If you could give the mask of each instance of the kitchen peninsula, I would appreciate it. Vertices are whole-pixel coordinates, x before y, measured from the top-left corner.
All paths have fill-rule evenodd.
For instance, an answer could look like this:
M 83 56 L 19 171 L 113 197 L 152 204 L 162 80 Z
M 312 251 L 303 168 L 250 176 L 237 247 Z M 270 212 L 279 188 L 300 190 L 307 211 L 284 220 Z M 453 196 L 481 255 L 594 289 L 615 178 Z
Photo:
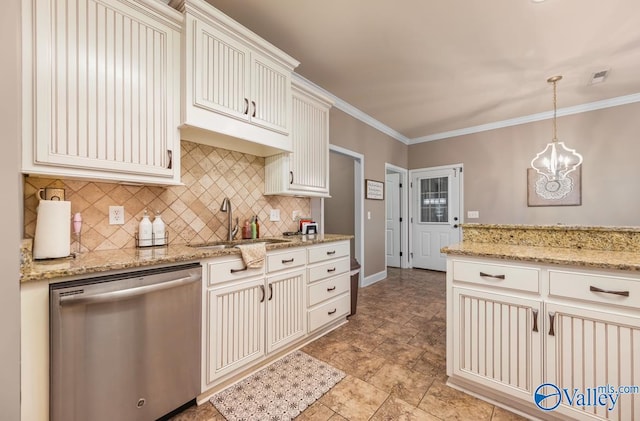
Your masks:
M 473 393 L 527 415 L 543 419 L 630 419 L 640 411 L 640 404 L 633 394 L 620 394 L 617 400 L 595 405 L 570 402 L 562 393 L 552 396 L 555 391 L 586 391 L 589 387 L 637 385 L 640 381 L 640 366 L 637 355 L 640 345 L 640 227 L 538 226 L 464 224 L 462 243 L 444 248 L 442 252 L 447 254 L 447 371 L 450 385 Z

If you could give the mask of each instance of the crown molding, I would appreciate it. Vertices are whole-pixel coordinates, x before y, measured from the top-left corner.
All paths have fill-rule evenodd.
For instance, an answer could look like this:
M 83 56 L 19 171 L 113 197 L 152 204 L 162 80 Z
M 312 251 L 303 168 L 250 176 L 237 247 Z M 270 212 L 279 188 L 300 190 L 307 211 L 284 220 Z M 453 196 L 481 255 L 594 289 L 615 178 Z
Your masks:
M 521 117 L 455 130 L 435 134 L 412 139 L 409 144 L 415 144 L 455 137 L 492 130 L 534 122 L 545 120 L 553 118 L 553 111 L 549 111 Z M 557 117 L 566 116 L 633 103 L 640 102 L 640 93 L 639 93 L 588 103 L 557 109 Z
M 294 80 L 299 83 L 318 90 L 333 101 L 335 107 L 349 115 L 378 130 L 399 141 L 407 145 L 412 141 L 407 137 L 398 132 L 365 113 L 328 91 L 305 78 L 294 72 L 293 77 Z
M 347 114 L 384 133 L 406 145 L 410 145 L 460 136 L 508 127 L 545 120 L 553 118 L 553 111 L 549 111 L 516 118 L 439 133 L 411 139 L 407 137 L 365 113 L 323 88 L 294 72 L 292 78 L 299 83 L 320 91 L 334 102 L 334 106 Z M 558 117 L 566 116 L 633 103 L 640 102 L 640 93 L 627 95 L 558 109 L 556 113 Z

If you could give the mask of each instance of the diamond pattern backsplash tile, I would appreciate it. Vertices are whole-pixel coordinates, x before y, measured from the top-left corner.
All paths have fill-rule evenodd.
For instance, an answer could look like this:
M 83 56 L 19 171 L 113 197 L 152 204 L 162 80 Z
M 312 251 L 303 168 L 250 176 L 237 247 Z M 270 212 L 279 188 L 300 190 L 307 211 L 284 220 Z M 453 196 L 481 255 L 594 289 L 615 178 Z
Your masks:
M 285 231 L 296 231 L 297 226 L 290 216 L 297 209 L 303 217 L 310 214 L 310 202 L 308 198 L 263 195 L 265 174 L 264 158 L 190 142 L 181 141 L 182 186 L 161 187 L 155 186 L 127 186 L 114 183 L 109 183 L 29 177 L 24 177 L 24 229 L 26 238 L 34 238 L 38 200 L 36 194 L 39 188 L 56 187 L 65 189 L 66 200 L 70 200 L 72 213 L 81 212 L 83 220 L 81 241 L 82 251 L 116 249 L 136 246 L 134 237 L 145 208 L 151 215 L 159 211 L 167 227 L 170 244 L 202 243 L 227 239 L 227 214 L 218 210 L 225 195 L 231 199 L 234 221 L 238 217 L 240 229 L 247 219 L 257 214 L 260 225 L 260 236 L 276 236 Z M 125 225 L 109 225 L 109 206 L 122 205 L 125 210 Z M 281 222 L 269 222 L 270 209 L 280 209 Z M 75 237 L 72 233 L 71 251 L 76 249 Z M 240 230 L 236 238 L 240 238 Z

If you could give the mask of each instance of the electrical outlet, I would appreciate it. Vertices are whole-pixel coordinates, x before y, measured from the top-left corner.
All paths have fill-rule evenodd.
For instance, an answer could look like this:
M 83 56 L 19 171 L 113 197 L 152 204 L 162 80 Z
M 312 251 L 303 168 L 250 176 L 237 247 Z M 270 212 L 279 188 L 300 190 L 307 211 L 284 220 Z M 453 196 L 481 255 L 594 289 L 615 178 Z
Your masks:
M 109 206 L 109 224 L 112 225 L 122 225 L 125 223 L 124 218 L 125 220 L 124 211 L 124 206 Z
M 479 218 L 479 211 L 468 211 L 467 214 L 467 218 L 470 219 L 475 219 Z
M 270 214 L 270 221 L 275 221 L 273 222 L 280 221 L 280 210 L 278 209 L 271 209 Z

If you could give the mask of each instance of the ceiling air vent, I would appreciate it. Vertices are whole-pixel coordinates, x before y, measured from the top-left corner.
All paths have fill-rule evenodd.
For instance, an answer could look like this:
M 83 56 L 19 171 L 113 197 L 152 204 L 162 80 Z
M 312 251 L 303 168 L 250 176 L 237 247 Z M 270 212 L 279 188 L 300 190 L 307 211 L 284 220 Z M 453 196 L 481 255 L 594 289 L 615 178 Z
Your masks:
M 604 81 L 608 75 L 610 69 L 605 69 L 592 73 L 590 84 L 595 84 L 600 83 Z

